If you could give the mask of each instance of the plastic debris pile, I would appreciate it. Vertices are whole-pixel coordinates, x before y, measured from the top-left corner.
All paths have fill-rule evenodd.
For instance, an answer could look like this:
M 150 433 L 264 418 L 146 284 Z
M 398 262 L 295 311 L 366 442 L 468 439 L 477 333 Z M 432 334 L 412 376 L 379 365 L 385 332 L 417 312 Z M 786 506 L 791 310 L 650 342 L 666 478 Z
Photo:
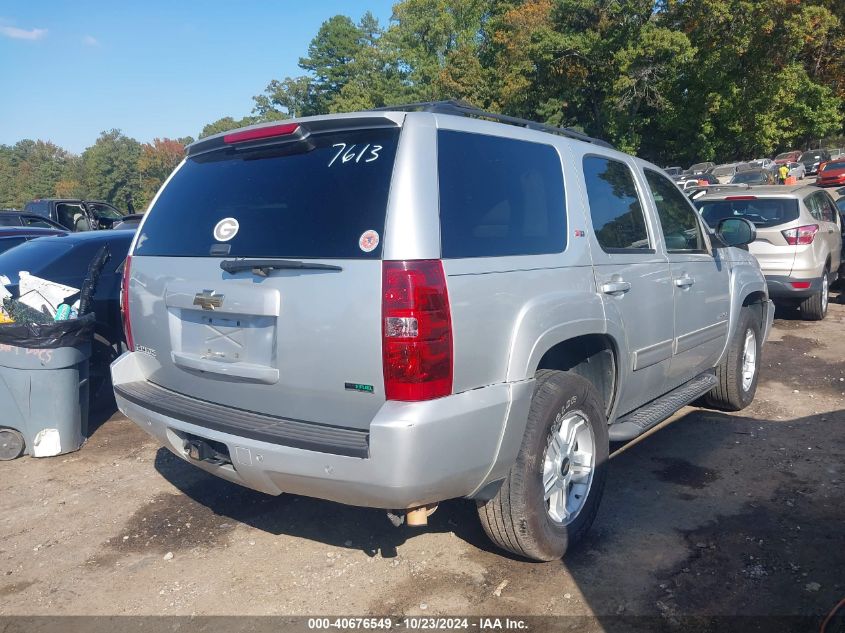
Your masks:
M 0 278 L 0 324 L 46 324 L 54 322 L 75 319 L 79 316 L 79 299 L 70 304 L 66 302 L 80 293 L 79 289 L 56 283 L 30 274 L 26 271 L 19 271 L 18 297 L 14 298 L 5 285 L 12 285 L 8 277 Z

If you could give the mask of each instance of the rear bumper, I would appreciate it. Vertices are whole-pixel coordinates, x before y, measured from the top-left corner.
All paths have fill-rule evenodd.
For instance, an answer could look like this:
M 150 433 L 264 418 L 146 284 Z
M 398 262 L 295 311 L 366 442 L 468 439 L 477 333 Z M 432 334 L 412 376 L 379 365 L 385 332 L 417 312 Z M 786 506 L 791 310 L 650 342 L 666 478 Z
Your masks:
M 470 496 L 490 482 L 502 478 L 515 457 L 525 424 L 533 388 L 533 381 L 498 384 L 430 401 L 418 403 L 386 402 L 374 418 L 369 428 L 367 456 L 359 457 L 325 452 L 247 437 L 206 427 L 194 416 L 165 414 L 158 405 L 124 397 L 121 387 L 146 382 L 142 361 L 137 353 L 128 352 L 111 365 L 118 409 L 176 455 L 206 471 L 238 484 L 273 495 L 285 492 L 331 500 L 352 505 L 397 509 L 408 508 L 452 498 Z M 186 446 L 187 434 L 227 445 L 232 464 L 190 460 Z
M 772 275 L 766 275 L 769 296 L 773 299 L 801 299 L 806 298 L 818 293 L 821 288 L 821 278 L 800 278 L 788 276 Z M 795 288 L 792 283 L 809 283 L 809 287 L 805 288 Z

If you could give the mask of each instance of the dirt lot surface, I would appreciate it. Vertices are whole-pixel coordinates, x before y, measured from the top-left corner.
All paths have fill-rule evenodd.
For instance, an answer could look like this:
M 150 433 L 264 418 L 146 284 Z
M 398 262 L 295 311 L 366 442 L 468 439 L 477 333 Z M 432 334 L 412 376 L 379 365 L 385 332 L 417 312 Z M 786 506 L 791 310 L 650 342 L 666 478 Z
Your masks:
M 845 593 L 845 305 L 833 303 L 823 323 L 805 323 L 792 313 L 780 313 L 764 353 L 760 387 L 753 405 L 736 416 L 689 408 L 671 425 L 613 458 L 603 504 L 589 538 L 563 562 L 536 564 L 501 556 L 488 545 L 469 502 L 455 501 L 443 504 L 426 530 L 393 529 L 382 512 L 292 496 L 268 497 L 216 479 L 168 454 L 119 413 L 102 423 L 82 450 L 72 455 L 42 460 L 27 458 L 0 464 L 0 614 L 537 614 L 654 615 L 669 621 L 684 614 L 826 614 Z

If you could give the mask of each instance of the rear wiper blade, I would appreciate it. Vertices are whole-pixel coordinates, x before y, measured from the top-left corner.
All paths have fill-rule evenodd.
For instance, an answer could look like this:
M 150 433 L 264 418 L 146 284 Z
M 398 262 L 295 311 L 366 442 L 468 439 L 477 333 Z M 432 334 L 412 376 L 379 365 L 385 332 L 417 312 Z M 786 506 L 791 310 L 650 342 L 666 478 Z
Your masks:
M 297 260 L 275 259 L 253 259 L 240 258 L 232 260 L 225 260 L 220 262 L 220 268 L 224 271 L 230 273 L 240 272 L 246 270 L 250 270 L 255 274 L 266 278 L 271 270 L 296 269 L 327 270 L 341 271 L 342 267 L 328 264 L 305 262 Z

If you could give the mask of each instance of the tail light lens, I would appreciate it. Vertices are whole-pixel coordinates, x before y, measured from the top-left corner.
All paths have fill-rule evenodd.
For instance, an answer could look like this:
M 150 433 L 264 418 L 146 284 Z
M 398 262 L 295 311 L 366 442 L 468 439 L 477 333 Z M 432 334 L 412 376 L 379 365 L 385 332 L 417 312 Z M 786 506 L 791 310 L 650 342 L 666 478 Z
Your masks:
M 442 397 L 452 393 L 453 370 L 452 325 L 445 276 L 441 260 L 420 260 L 416 261 L 383 261 L 382 294 L 383 364 L 386 398 L 390 400 L 419 401 Z
M 231 144 L 265 139 L 280 136 L 285 136 L 295 134 L 300 128 L 299 124 L 292 123 L 290 124 L 281 124 L 236 132 L 224 135 L 224 143 Z
M 819 229 L 818 225 L 813 224 L 785 230 L 781 231 L 789 245 L 807 245 L 812 243 L 816 234 Z
M 131 255 L 125 259 L 123 269 L 120 302 L 120 307 L 127 347 L 131 351 L 135 351 L 130 319 L 129 302 L 129 286 L 131 263 Z

